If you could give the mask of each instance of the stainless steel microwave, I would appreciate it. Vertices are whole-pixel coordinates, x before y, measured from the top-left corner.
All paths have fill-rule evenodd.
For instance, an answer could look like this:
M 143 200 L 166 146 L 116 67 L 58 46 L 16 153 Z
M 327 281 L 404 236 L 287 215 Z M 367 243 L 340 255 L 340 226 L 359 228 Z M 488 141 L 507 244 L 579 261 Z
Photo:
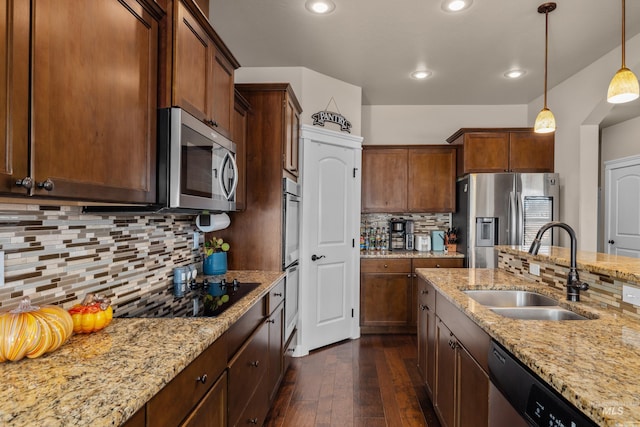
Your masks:
M 236 189 L 238 181 L 238 171 L 235 159 L 237 145 L 184 110 L 173 107 L 159 110 L 158 125 L 158 202 L 164 211 L 185 211 L 183 210 L 222 212 L 234 211 L 236 207 Z

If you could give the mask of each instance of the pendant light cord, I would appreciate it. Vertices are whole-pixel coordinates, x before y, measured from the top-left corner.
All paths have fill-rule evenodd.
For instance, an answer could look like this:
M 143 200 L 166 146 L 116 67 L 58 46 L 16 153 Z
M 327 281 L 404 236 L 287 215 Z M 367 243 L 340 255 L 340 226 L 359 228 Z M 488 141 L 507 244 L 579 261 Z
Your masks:
M 622 34 L 621 38 L 622 38 L 621 44 L 622 52 L 622 68 L 626 68 L 625 57 L 625 4 L 625 0 L 622 0 Z
M 545 13 L 545 63 L 544 86 L 544 108 L 547 109 L 547 90 L 548 56 L 548 15 L 549 11 L 547 10 Z

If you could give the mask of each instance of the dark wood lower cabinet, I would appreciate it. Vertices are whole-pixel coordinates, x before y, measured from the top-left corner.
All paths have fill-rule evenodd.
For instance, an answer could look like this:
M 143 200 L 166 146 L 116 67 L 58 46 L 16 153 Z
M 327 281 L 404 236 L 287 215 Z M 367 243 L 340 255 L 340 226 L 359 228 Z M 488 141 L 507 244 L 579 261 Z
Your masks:
M 197 406 L 196 408 L 180 427 L 227 427 L 227 374 L 224 372 Z
M 484 427 L 489 425 L 489 382 L 487 360 L 490 338 L 484 331 L 440 294 L 426 280 L 420 279 L 418 284 L 419 294 L 418 316 L 419 320 L 418 349 L 419 353 L 418 362 L 419 368 L 428 392 L 432 398 L 435 411 L 443 427 Z

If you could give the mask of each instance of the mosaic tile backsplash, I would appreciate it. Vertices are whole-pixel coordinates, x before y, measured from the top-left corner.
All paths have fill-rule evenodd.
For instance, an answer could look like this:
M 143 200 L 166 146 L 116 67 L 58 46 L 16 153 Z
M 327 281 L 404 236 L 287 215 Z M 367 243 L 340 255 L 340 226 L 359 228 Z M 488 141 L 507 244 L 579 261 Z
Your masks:
M 589 290 L 580 292 L 608 308 L 633 316 L 640 319 L 640 307 L 622 301 L 622 285 L 627 285 L 635 287 L 640 287 L 637 283 L 629 282 L 605 275 L 579 269 L 580 281 L 589 283 Z M 498 250 L 498 268 L 505 270 L 515 275 L 565 291 L 569 268 L 552 263 L 547 263 L 536 260 L 536 264 L 540 265 L 540 277 L 529 273 L 530 260 L 525 256 L 518 256 Z
M 0 311 L 14 308 L 24 296 L 29 296 L 34 304 L 61 304 L 65 309 L 81 301 L 86 293 L 101 293 L 111 298 L 115 316 L 134 316 L 138 313 L 170 311 L 171 306 L 188 306 L 172 295 L 173 267 L 201 262 L 201 251 L 193 249 L 193 233 L 196 229 L 193 215 L 157 216 L 84 215 L 79 206 L 49 206 L 0 204 L 0 250 L 4 251 L 5 273 L 5 286 L 0 288 Z

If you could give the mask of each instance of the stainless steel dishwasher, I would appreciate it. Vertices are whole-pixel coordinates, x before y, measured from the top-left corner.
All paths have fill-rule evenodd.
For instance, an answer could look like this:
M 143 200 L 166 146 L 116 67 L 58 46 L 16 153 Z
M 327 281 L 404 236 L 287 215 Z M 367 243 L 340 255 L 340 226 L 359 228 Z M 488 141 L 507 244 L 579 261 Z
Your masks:
M 496 342 L 492 341 L 490 346 L 488 363 L 491 382 L 490 395 L 489 426 L 494 427 L 534 426 L 571 427 L 589 427 L 597 425 L 559 394 Z

